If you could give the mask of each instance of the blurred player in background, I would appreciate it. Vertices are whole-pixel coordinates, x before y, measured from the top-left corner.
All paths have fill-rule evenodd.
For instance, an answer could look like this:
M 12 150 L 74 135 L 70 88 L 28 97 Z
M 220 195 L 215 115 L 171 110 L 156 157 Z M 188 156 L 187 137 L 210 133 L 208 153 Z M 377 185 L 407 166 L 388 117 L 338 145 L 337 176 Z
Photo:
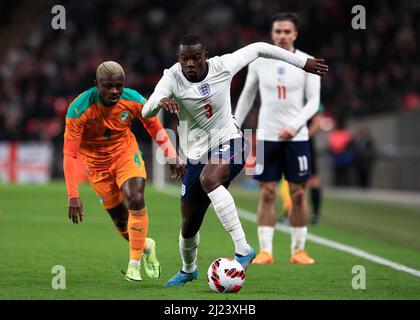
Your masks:
M 307 122 L 318 110 L 320 99 L 320 76 L 310 74 L 283 62 L 270 59 L 258 59 L 249 66 L 246 83 L 239 99 L 235 115 L 239 125 L 243 123 L 253 104 L 258 87 L 260 91 L 261 105 L 257 127 L 263 131 L 257 138 L 258 142 L 264 144 L 264 154 L 257 154 L 255 179 L 259 181 L 260 189 L 260 197 L 258 207 L 258 234 L 260 246 L 260 252 L 253 262 L 257 264 L 274 263 L 272 244 L 276 219 L 275 199 L 277 185 L 283 175 L 289 183 L 289 190 L 292 203 L 289 214 L 289 221 L 291 228 L 291 262 L 301 264 L 313 264 L 314 260 L 306 254 L 305 247 L 307 228 L 307 204 L 305 198 L 305 188 L 311 172 Z M 294 44 L 298 34 L 298 17 L 292 13 L 279 13 L 272 18 L 271 38 L 275 46 L 285 49 L 304 59 L 311 57 L 303 52 L 295 49 Z
M 322 195 L 321 182 L 318 174 L 317 155 L 315 144 L 315 137 L 320 128 L 320 123 L 322 119 L 322 114 L 324 107 L 322 103 L 320 104 L 318 112 L 309 120 L 307 124 L 309 132 L 309 141 L 311 169 L 311 176 L 308 182 L 308 188 L 310 192 L 310 199 L 312 212 L 311 219 L 311 225 L 318 225 L 320 218 L 320 210 L 322 199 Z M 279 219 L 279 222 L 284 223 L 288 221 L 288 214 L 292 204 L 288 183 L 285 179 L 283 179 L 278 189 L 278 193 L 282 201 L 284 216 Z
M 318 172 L 317 157 L 317 153 L 315 139 L 316 135 L 320 128 L 320 124 L 323 116 L 322 116 L 324 109 L 324 104 L 320 103 L 318 111 L 308 122 L 309 134 L 310 157 L 311 169 L 311 176 L 308 182 L 308 187 L 310 192 L 311 212 L 311 224 L 315 225 L 319 224 L 321 211 L 320 211 L 322 200 L 322 188 L 320 178 Z
M 240 221 L 234 201 L 227 187 L 245 165 L 246 155 L 250 148 L 236 124 L 231 112 L 230 86 L 233 76 L 244 67 L 259 57 L 263 57 L 285 61 L 309 72 L 324 73 L 328 68 L 321 60 L 309 59 L 305 56 L 294 54 L 281 48 L 265 43 L 254 43 L 236 51 L 234 53 L 208 59 L 208 54 L 201 38 L 193 35 L 187 35 L 180 40 L 177 63 L 165 71 L 154 92 L 144 107 L 142 112 L 145 117 L 155 116 L 162 107 L 172 113 L 178 114 L 180 122 L 178 130 L 181 146 L 188 159 L 183 180 L 181 196 L 182 228 L 179 235 L 179 246 L 183 265 L 180 271 L 166 283 L 166 286 L 181 286 L 198 277 L 197 258 L 197 250 L 199 243 L 199 230 L 208 207 L 212 202 L 215 212 L 226 231 L 230 233 L 235 246 L 235 258 L 246 269 L 255 257 L 255 251 L 248 243 Z
M 130 281 L 141 281 L 140 262 L 142 255 L 146 273 L 153 278 L 158 278 L 160 274 L 160 265 L 156 255 L 156 244 L 154 240 L 146 237 L 148 229 L 148 213 L 145 205 L 144 194 L 146 179 L 146 169 L 136 140 L 130 128 L 131 122 L 134 118 L 139 118 L 151 136 L 161 147 L 166 146 L 165 154 L 172 164 L 170 165 L 173 176 L 182 177 L 184 169 L 182 165 L 176 163 L 176 153 L 158 118 L 144 119 L 140 113 L 147 100 L 135 90 L 125 88 L 125 76 L 123 68 L 117 63 L 112 61 L 108 61 L 103 63 L 97 68 L 95 86 L 79 95 L 69 106 L 66 118 L 66 125 L 64 137 L 64 159 L 63 163 L 69 202 L 69 218 L 76 224 L 84 218 L 83 208 L 77 186 L 77 155 L 80 154 L 86 167 L 89 180 L 100 201 L 108 212 L 121 236 L 129 241 L 130 259 L 125 278 Z
M 278 188 L 278 194 L 280 197 L 282 201 L 283 212 L 283 216 L 280 217 L 279 220 L 280 223 L 285 223 L 288 221 L 288 217 L 289 211 L 292 205 L 292 201 L 290 195 L 289 185 L 286 179 L 284 178 L 283 178 L 280 183 L 279 187 Z

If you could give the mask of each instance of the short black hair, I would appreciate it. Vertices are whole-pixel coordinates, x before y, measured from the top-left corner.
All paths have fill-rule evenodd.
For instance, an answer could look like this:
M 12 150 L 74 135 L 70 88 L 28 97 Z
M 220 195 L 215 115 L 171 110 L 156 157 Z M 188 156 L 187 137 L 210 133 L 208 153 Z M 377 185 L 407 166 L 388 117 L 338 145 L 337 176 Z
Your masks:
M 190 45 L 201 44 L 204 49 L 204 44 L 203 40 L 200 36 L 191 34 L 187 34 L 180 38 L 179 45 Z
M 271 19 L 271 27 L 275 21 L 291 21 L 294 25 L 297 31 L 299 28 L 299 19 L 297 14 L 293 12 L 282 12 L 275 14 Z

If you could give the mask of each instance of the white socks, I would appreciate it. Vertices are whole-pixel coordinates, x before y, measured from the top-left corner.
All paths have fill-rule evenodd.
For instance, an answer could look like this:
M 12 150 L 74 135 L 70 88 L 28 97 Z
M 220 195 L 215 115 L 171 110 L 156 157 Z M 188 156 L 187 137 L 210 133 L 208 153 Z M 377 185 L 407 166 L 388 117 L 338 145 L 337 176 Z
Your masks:
M 246 240 L 245 234 L 241 225 L 233 198 L 227 189 L 222 185 L 217 188 L 208 194 L 213 206 L 216 213 L 225 230 L 229 232 L 234 242 L 235 246 L 235 253 L 244 256 L 249 254 L 251 249 L 249 245 Z
M 272 255 L 272 247 L 274 231 L 274 227 L 268 226 L 258 226 L 257 230 L 259 241 L 260 251 L 265 251 Z
M 129 259 L 131 260 L 129 260 L 129 265 L 132 264 L 138 264 L 140 267 L 141 263 L 140 260 Z
M 306 226 L 304 227 L 291 227 L 291 252 L 292 256 L 296 251 L 300 250 L 304 250 L 306 239 L 307 232 L 307 228 Z
M 179 247 L 180 253 L 183 263 L 182 271 L 187 272 L 185 273 L 190 273 L 194 272 L 197 268 L 197 250 L 200 240 L 199 232 L 194 236 L 190 238 L 186 239 L 182 237 L 182 233 L 180 230 L 179 239 Z
M 305 246 L 307 231 L 307 226 L 303 227 L 290 227 L 291 233 L 291 254 L 293 254 L 300 250 L 304 250 Z M 272 245 L 274 233 L 274 227 L 266 226 L 259 226 L 257 230 L 258 234 L 260 249 L 266 251 L 272 255 Z

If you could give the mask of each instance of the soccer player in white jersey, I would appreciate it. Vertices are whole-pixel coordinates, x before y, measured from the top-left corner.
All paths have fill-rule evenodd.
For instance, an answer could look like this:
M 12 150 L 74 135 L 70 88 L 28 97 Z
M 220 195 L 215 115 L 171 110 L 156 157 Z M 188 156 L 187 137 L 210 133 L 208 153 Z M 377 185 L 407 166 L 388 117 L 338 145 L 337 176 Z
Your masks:
M 320 76 L 312 74 L 283 62 L 271 59 L 259 58 L 249 65 L 246 81 L 235 111 L 235 116 L 240 127 L 253 104 L 257 90 L 260 90 L 261 104 L 259 112 L 258 128 L 262 129 L 256 142 L 264 144 L 264 154 L 257 154 L 256 167 L 256 173 L 254 177 L 259 182 L 260 190 L 258 209 L 258 232 L 260 251 L 253 263 L 262 264 L 274 262 L 272 244 L 276 219 L 275 202 L 277 185 L 283 174 L 288 182 L 292 204 L 289 214 L 289 223 L 291 227 L 291 255 L 290 262 L 301 264 L 313 264 L 314 260 L 305 252 L 305 245 L 307 230 L 307 204 L 305 198 L 305 190 L 307 181 L 311 174 L 307 121 L 317 112 L 320 101 Z M 271 38 L 275 46 L 285 49 L 304 59 L 311 57 L 303 52 L 295 49 L 294 44 L 298 34 L 298 19 L 295 13 L 279 13 L 272 18 Z
M 198 277 L 197 260 L 197 250 L 199 243 L 199 229 L 210 202 L 226 231 L 230 233 L 235 246 L 235 258 L 246 269 L 255 257 L 256 253 L 248 243 L 240 221 L 234 201 L 227 188 L 230 182 L 244 167 L 249 146 L 235 122 L 231 111 L 230 84 L 233 77 L 238 71 L 259 57 L 264 57 L 283 60 L 313 73 L 324 73 L 329 68 L 319 59 L 308 59 L 272 45 L 264 43 L 254 43 L 233 53 L 208 59 L 208 55 L 202 40 L 199 36 L 187 35 L 181 39 L 177 56 L 179 61 L 166 71 L 141 112 L 144 117 L 154 117 L 162 107 L 169 112 L 177 114 L 179 119 L 178 133 L 182 150 L 187 157 L 187 162 L 182 182 L 181 199 L 182 227 L 179 236 L 179 247 L 183 265 L 180 271 L 167 282 L 165 286 L 181 286 Z

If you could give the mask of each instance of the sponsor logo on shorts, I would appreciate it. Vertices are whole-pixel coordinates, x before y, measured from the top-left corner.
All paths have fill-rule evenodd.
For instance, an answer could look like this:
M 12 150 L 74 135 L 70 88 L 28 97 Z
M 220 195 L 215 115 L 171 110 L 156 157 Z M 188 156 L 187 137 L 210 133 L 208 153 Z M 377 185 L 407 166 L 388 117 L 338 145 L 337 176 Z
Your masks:
M 181 196 L 184 196 L 186 192 L 186 187 L 183 183 L 181 189 Z

